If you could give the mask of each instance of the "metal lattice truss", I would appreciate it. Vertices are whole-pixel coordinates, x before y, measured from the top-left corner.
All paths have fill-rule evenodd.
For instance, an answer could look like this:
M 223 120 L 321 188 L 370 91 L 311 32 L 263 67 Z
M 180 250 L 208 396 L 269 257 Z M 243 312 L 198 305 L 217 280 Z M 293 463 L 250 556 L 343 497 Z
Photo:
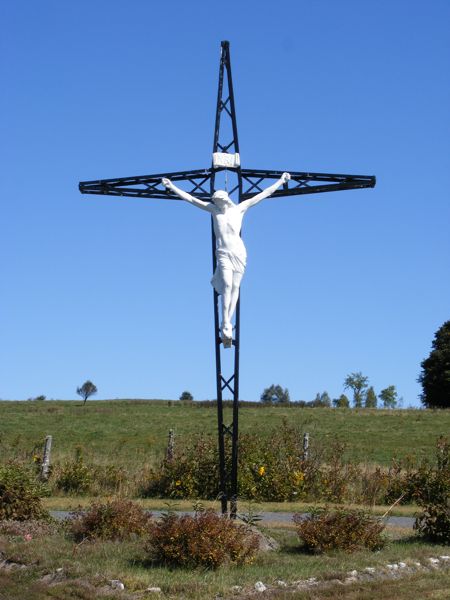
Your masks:
M 166 190 L 160 181 L 164 176 L 179 184 L 183 184 L 183 188 L 190 194 L 206 201 L 210 201 L 210 184 L 213 174 L 223 171 L 222 167 L 196 170 L 164 173 L 150 175 L 80 182 L 79 188 L 82 193 L 87 194 L 167 199 L 179 199 L 176 195 Z M 372 176 L 302 172 L 290 171 L 291 179 L 280 189 L 274 193 L 271 197 L 282 197 L 296 195 L 375 187 L 376 178 Z M 270 184 L 270 180 L 279 180 L 283 171 L 265 170 L 240 169 L 243 187 L 241 199 L 244 200 L 260 192 L 265 187 Z M 229 191 L 230 195 L 239 188 L 238 185 Z

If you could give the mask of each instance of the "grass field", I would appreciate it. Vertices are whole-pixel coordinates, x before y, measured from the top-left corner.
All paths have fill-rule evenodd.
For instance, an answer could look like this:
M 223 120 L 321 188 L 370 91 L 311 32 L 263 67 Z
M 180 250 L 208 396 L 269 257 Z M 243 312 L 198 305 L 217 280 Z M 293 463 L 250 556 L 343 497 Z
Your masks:
M 112 462 L 125 466 L 135 462 L 152 462 L 160 459 L 164 454 L 169 428 L 174 429 L 177 441 L 186 440 L 197 434 L 206 432 L 216 435 L 216 409 L 195 404 L 188 405 L 177 402 L 124 400 L 108 401 L 88 401 L 84 407 L 80 401 L 0 402 L 0 450 L 3 458 L 24 453 L 30 453 L 35 445 L 42 445 L 45 435 L 53 435 L 52 460 L 57 461 L 72 456 L 76 445 L 81 445 L 86 457 L 96 462 Z M 312 441 L 324 443 L 336 436 L 348 444 L 348 457 L 354 461 L 387 465 L 393 457 L 404 457 L 408 455 L 431 455 L 437 437 L 450 432 L 450 411 L 410 410 L 369 410 L 282 408 L 268 407 L 256 408 L 243 405 L 240 411 L 240 432 L 255 432 L 269 436 L 272 429 L 280 425 L 284 419 L 310 433 Z M 231 421 L 231 410 L 227 410 L 226 421 Z
M 41 536 L 36 534 L 28 541 L 22 536 L 0 534 L 0 554 L 26 567 L 6 572 L 0 568 L 0 597 L 9 600 L 23 598 L 28 600 L 71 599 L 85 600 L 122 598 L 133 599 L 157 597 L 203 600 L 215 598 L 255 598 L 254 584 L 261 580 L 270 589 L 261 596 L 277 599 L 309 599 L 340 598 L 350 600 L 430 598 L 449 599 L 450 568 L 432 569 L 428 558 L 448 554 L 448 547 L 426 544 L 408 532 L 392 529 L 388 530 L 389 544 L 379 552 L 361 551 L 351 554 L 335 551 L 325 555 L 307 555 L 299 546 L 299 541 L 291 526 L 265 530 L 268 534 L 277 539 L 281 546 L 279 551 L 260 555 L 253 564 L 243 567 L 223 567 L 217 570 L 196 570 L 170 569 L 149 563 L 143 550 L 143 541 L 76 543 L 61 532 Z M 361 574 L 366 567 L 374 568 L 380 576 L 357 581 L 349 585 L 338 585 L 355 569 Z M 409 566 L 398 577 L 390 578 L 386 565 L 402 561 Z M 297 591 L 295 583 L 312 577 L 317 578 L 318 584 L 307 591 Z M 108 586 L 108 581 L 118 579 L 126 585 L 126 592 L 115 594 Z M 144 594 L 148 586 L 161 587 L 162 594 Z M 422 566 L 413 570 L 414 562 L 420 562 Z M 233 591 L 232 586 L 240 586 L 240 593 Z M 279 579 L 286 583 L 286 588 L 280 587 Z
M 338 551 L 325 556 L 308 555 L 301 551 L 292 523 L 281 524 L 275 521 L 267 525 L 269 533 L 281 543 L 280 552 L 259 556 L 253 565 L 238 568 L 224 567 L 216 571 L 171 570 L 147 563 L 140 540 L 121 543 L 106 542 L 76 544 L 61 531 L 27 540 L 25 536 L 0 534 L 0 561 L 5 558 L 26 566 L 10 571 L 0 569 L 0 597 L 6 600 L 24 598 L 28 600 L 118 598 L 136 599 L 150 596 L 144 592 L 149 585 L 161 587 L 163 597 L 202 600 L 208 598 L 253 598 L 255 581 L 262 580 L 271 589 L 264 594 L 274 600 L 285 598 L 302 600 L 323 599 L 368 600 L 382 598 L 408 600 L 412 597 L 449 599 L 450 569 L 432 570 L 428 558 L 448 554 L 448 547 L 427 544 L 407 530 L 389 528 L 389 543 L 382 551 L 375 553 L 364 551 L 349 555 Z M 14 457 L 30 460 L 34 446 L 41 448 L 45 435 L 53 435 L 52 463 L 73 457 L 75 446 L 81 446 L 87 459 L 97 463 L 121 465 L 131 471 L 141 465 L 155 463 L 164 455 L 169 428 L 174 429 L 178 444 L 204 432 L 216 435 L 216 412 L 214 407 L 181 404 L 177 402 L 120 400 L 116 401 L 88 401 L 84 407 L 80 401 L 0 402 L 0 449 L 2 461 Z M 386 465 L 393 457 L 411 455 L 432 456 L 437 436 L 450 432 L 450 411 L 403 410 L 399 411 L 351 410 L 250 407 L 244 405 L 240 413 L 240 430 L 266 435 L 270 444 L 270 432 L 285 420 L 310 433 L 311 439 L 323 445 L 337 436 L 348 444 L 348 457 L 354 461 Z M 384 575 L 379 579 L 367 579 L 348 585 L 336 584 L 330 587 L 326 581 L 344 580 L 350 570 L 362 571 L 367 567 L 374 567 Z M 51 497 L 43 500 L 49 509 L 72 509 L 79 504 L 85 506 L 92 500 L 88 497 Z M 305 511 L 307 504 L 298 503 L 258 503 L 252 507 L 254 512 L 283 510 Z M 402 577 L 391 579 L 386 564 L 403 561 L 410 565 Z M 318 578 L 318 588 L 297 591 L 294 581 Z M 119 596 L 107 587 L 110 579 L 119 579 L 126 584 L 126 592 Z M 167 507 L 162 499 L 142 499 L 142 506 L 155 510 Z M 417 506 L 397 506 L 393 513 L 412 516 Z M 192 510 L 192 501 L 178 501 L 176 507 L 181 510 Z M 387 507 L 375 506 L 372 512 L 382 515 Z M 289 588 L 281 589 L 276 580 L 284 580 Z M 237 585 L 242 589 L 237 595 L 231 589 Z M 245 512 L 246 506 L 243 500 L 238 511 Z M 413 564 L 418 561 L 423 565 L 414 571 Z M 217 508 L 217 503 L 204 502 Z

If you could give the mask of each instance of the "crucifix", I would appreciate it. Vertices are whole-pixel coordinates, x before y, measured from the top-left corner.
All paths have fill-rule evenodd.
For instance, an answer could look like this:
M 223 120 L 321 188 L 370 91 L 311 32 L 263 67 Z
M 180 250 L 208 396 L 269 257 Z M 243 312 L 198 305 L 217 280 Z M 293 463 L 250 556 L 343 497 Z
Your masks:
M 246 264 L 246 251 L 240 235 L 242 222 L 245 212 L 265 198 L 287 196 L 374 187 L 377 179 L 373 176 L 302 172 L 284 172 L 272 170 L 246 169 L 241 167 L 230 58 L 229 42 L 222 41 L 221 50 L 212 160 L 211 168 L 81 182 L 79 188 L 81 193 L 158 199 L 183 200 L 211 214 L 213 273 L 214 336 L 216 367 L 216 381 L 218 420 L 219 473 L 219 496 L 223 513 L 235 519 L 237 512 L 238 482 L 238 419 L 239 395 L 240 303 L 240 285 Z M 233 401 L 231 425 L 224 424 L 223 397 L 225 389 L 231 393 Z M 222 373 L 223 351 L 234 352 L 234 370 L 228 378 Z M 231 457 L 227 456 L 227 436 L 231 437 Z M 219 180 L 224 181 L 225 190 L 217 190 Z M 223 298 L 220 312 L 219 308 L 219 296 Z M 238 202 L 233 202 L 233 195 Z

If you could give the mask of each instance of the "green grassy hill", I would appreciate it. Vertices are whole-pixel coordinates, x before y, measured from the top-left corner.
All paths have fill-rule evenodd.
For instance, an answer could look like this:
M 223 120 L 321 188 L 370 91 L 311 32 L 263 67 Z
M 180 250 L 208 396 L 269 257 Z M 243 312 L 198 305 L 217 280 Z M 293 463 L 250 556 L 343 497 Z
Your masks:
M 175 429 L 176 440 L 185 440 L 196 434 L 207 432 L 214 435 L 216 431 L 216 410 L 214 406 L 188 405 L 179 402 L 126 400 L 106 401 L 89 400 L 84 407 L 80 401 L 58 401 L 28 402 L 0 401 L 0 448 L 2 459 L 31 453 L 35 445 L 41 445 L 46 435 L 53 435 L 53 462 L 72 455 L 76 446 L 80 445 L 88 458 L 96 462 L 112 462 L 125 465 L 135 461 L 153 462 L 163 456 L 169 428 Z M 450 432 L 450 411 L 406 410 L 391 411 L 383 410 L 309 409 L 282 407 L 244 407 L 240 411 L 240 431 L 251 431 L 266 436 L 285 419 L 310 433 L 311 439 L 324 443 L 336 436 L 348 443 L 348 456 L 356 461 L 386 464 L 395 456 L 403 457 L 409 454 L 431 455 L 437 437 Z M 231 410 L 227 410 L 227 421 L 231 421 Z

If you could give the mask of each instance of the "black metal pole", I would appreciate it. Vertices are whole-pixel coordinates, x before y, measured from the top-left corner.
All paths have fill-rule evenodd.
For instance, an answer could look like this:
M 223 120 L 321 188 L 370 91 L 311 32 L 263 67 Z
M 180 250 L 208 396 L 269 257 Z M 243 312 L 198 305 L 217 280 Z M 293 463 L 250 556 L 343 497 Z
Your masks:
M 215 346 L 216 372 L 217 405 L 218 423 L 218 438 L 219 460 L 219 476 L 221 509 L 223 514 L 228 513 L 227 503 L 228 502 L 225 448 L 223 413 L 222 386 L 221 359 L 221 355 L 220 346 L 221 342 L 220 335 L 219 312 L 219 301 L 217 292 L 213 290 L 214 312 L 214 324 Z M 215 250 L 215 236 L 213 228 L 212 229 L 213 273 L 216 267 Z
M 231 461 L 230 502 L 230 518 L 236 518 L 237 512 L 238 484 L 238 458 L 239 448 L 238 444 L 239 420 L 239 376 L 240 354 L 240 292 L 239 294 L 235 315 L 234 363 L 233 396 L 233 416 Z M 235 153 L 239 153 L 239 146 L 235 105 L 231 68 L 231 61 L 228 43 L 226 48 L 227 56 L 227 78 L 234 146 Z M 236 171 L 238 182 L 238 198 L 239 204 L 242 200 L 242 181 L 240 161 Z
M 236 518 L 237 512 L 238 484 L 238 426 L 239 404 L 239 375 L 240 331 L 240 300 L 238 300 L 235 316 L 235 334 L 234 349 L 235 353 L 234 360 L 234 372 L 233 417 L 232 440 L 231 475 L 230 513 L 230 518 Z
M 220 496 L 223 514 L 228 513 L 228 501 L 230 501 L 230 517 L 235 519 L 237 510 L 238 480 L 238 420 L 239 398 L 239 355 L 240 333 L 240 298 L 236 306 L 234 336 L 232 347 L 223 351 L 230 352 L 234 351 L 234 371 L 231 377 L 225 378 L 222 373 L 221 352 L 223 348 L 219 322 L 219 300 L 218 295 L 214 290 L 214 336 L 216 363 L 216 374 L 218 425 L 219 469 L 220 481 Z M 230 63 L 229 44 L 226 40 L 221 45 L 221 53 L 213 148 L 213 153 L 233 152 L 235 154 L 239 153 L 236 116 Z M 227 427 L 224 423 L 223 408 L 223 391 L 226 387 L 233 393 L 233 413 L 231 425 Z M 233 138 L 231 142 L 221 140 L 220 133 L 221 119 L 223 112 L 230 119 Z M 233 169 L 238 180 L 237 188 L 239 196 L 239 203 L 242 199 L 242 179 L 240 165 Z M 227 461 L 225 435 L 231 435 L 231 461 Z M 215 190 L 215 175 L 217 170 L 213 162 L 210 182 L 211 196 Z M 213 270 L 216 268 L 215 250 L 216 242 L 213 226 L 212 229 Z M 226 70 L 227 98 L 224 100 L 224 78 Z
M 219 316 L 219 298 L 215 289 L 213 292 L 214 316 L 214 337 L 216 368 L 216 385 L 218 430 L 219 470 L 219 495 L 221 503 L 221 509 L 223 514 L 227 514 L 228 510 L 228 502 L 225 447 L 223 413 L 222 388 L 221 353 L 220 346 L 221 342 Z M 223 78 L 224 64 L 225 57 L 222 46 L 221 53 L 217 101 L 213 147 L 213 153 L 218 151 L 220 127 L 220 119 L 222 107 Z M 211 222 L 212 246 L 213 268 L 213 274 L 216 267 L 216 239 L 212 219 Z M 213 164 L 212 169 L 212 175 L 210 181 L 210 188 L 211 198 L 215 190 L 215 172 Z

